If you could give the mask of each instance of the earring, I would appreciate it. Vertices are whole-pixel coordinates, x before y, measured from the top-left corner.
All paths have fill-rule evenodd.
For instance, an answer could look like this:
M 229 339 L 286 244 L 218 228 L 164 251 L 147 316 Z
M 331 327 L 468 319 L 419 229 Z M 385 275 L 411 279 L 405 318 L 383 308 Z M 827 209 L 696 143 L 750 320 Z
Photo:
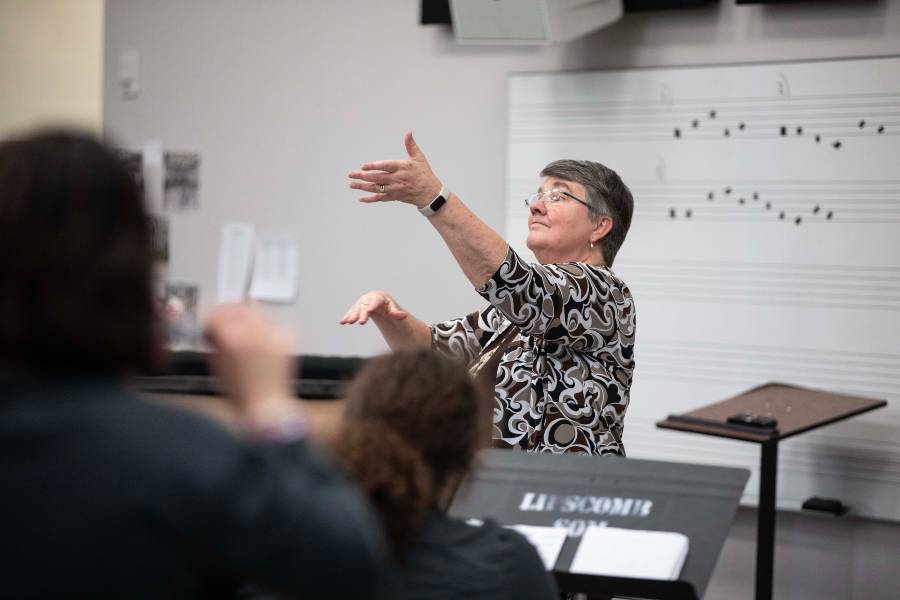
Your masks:
M 591 241 L 588 243 L 590 244 L 590 248 L 593 249 L 594 247 L 594 243 L 595 242 Z

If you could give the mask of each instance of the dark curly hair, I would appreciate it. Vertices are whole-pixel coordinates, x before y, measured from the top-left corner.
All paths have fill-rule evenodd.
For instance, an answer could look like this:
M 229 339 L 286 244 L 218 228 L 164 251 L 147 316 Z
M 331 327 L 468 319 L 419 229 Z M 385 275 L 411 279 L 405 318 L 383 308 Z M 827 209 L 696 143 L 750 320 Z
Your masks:
M 336 439 L 336 451 L 339 458 L 372 499 L 398 552 L 404 551 L 413 540 L 428 509 L 435 506 L 448 485 L 467 471 L 477 450 L 487 444 L 489 432 L 487 406 L 484 396 L 463 366 L 430 350 L 403 351 L 370 359 L 349 387 L 344 420 Z
M 162 357 L 160 328 L 152 294 L 153 262 L 150 226 L 137 183 L 115 153 L 89 135 L 65 130 L 39 133 L 0 145 L 0 367 L 40 375 L 120 375 L 137 371 L 150 372 L 159 365 Z

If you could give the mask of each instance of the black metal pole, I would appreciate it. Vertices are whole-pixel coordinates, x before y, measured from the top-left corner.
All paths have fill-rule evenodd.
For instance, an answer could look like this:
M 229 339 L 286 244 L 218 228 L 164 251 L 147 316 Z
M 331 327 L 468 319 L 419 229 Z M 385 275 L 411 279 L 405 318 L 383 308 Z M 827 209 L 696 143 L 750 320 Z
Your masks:
M 771 600 L 773 593 L 774 556 L 775 546 L 776 496 L 778 444 L 777 439 L 761 443 L 761 462 L 759 490 L 757 533 L 757 548 L 755 594 L 756 600 Z

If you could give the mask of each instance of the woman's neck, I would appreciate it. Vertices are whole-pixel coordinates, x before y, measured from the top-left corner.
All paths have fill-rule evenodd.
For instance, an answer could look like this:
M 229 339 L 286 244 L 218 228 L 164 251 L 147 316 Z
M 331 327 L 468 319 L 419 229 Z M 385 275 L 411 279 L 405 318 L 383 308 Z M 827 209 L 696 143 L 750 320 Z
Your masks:
M 545 264 L 568 263 L 572 262 L 589 264 L 596 267 L 605 267 L 606 265 L 601 252 L 598 250 L 586 250 L 584 253 L 567 256 L 560 256 L 543 253 L 534 253 L 537 259 L 540 264 Z

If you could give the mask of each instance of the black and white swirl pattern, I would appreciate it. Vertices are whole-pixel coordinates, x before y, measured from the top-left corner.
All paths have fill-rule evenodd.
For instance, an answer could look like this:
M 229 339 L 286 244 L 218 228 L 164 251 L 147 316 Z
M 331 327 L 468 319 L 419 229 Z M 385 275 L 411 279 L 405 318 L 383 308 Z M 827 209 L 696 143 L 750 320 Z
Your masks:
M 501 359 L 496 376 L 493 418 L 494 445 L 536 452 L 606 454 L 625 454 L 622 438 L 624 414 L 627 407 L 634 368 L 635 306 L 628 288 L 610 270 L 581 263 L 550 264 L 527 264 L 510 248 L 503 264 L 479 292 L 490 304 L 485 310 L 432 326 L 433 346 L 440 352 L 471 363 L 508 320 L 520 331 Z

